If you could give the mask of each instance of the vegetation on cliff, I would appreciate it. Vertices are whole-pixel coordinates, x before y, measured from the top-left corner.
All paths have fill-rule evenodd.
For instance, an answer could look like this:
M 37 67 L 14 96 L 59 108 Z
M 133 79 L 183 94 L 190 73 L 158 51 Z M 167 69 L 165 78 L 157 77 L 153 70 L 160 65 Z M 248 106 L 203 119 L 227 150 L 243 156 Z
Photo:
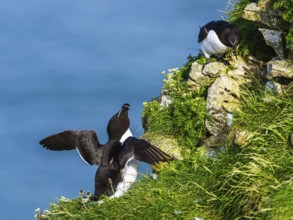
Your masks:
M 71 200 L 63 198 L 50 206 L 49 211 L 43 212 L 37 209 L 36 218 L 41 219 L 293 219 L 293 110 L 293 101 L 292 84 L 282 94 L 269 90 L 257 77 L 251 78 L 251 82 L 241 88 L 241 93 L 239 98 L 240 108 L 234 111 L 232 124 L 227 131 L 224 143 L 222 148 L 208 149 L 202 145 L 202 140 L 208 136 L 203 124 L 207 118 L 206 111 L 206 101 L 207 87 L 195 91 L 190 89 L 186 81 L 192 62 L 203 62 L 203 56 L 197 57 L 188 57 L 187 63 L 180 68 L 166 75 L 164 82 L 163 93 L 168 94 L 165 105 L 156 99 L 144 104 L 143 121 L 145 131 L 150 133 L 155 132 L 174 136 L 184 149 L 183 160 L 176 160 L 171 163 L 168 168 L 159 171 L 157 180 L 146 175 L 135 183 L 131 190 L 121 198 L 114 199 L 102 198 L 106 201 L 102 204 L 86 202 L 84 195 Z M 241 55 L 254 55 L 260 58 L 270 59 L 275 55 L 260 46 L 253 45 L 263 39 L 248 40 L 252 30 L 246 22 L 240 21 L 241 13 L 247 3 L 256 1 L 240 0 L 230 13 L 231 20 L 239 22 L 244 34 L 243 40 L 238 50 Z M 282 18 L 291 24 L 292 1 L 276 0 L 273 6 L 284 11 Z M 291 44 L 292 35 L 290 28 L 287 37 L 287 42 Z
M 288 32 L 286 35 L 286 40 L 289 46 L 288 46 L 292 51 L 293 49 L 293 1 L 291 0 L 275 0 L 274 3 L 273 8 L 282 11 L 282 18 L 286 21 L 288 22 Z
M 225 150 L 218 150 L 218 153 L 213 153 L 200 146 L 197 136 L 187 132 L 186 137 L 190 139 L 192 143 L 197 143 L 198 148 L 185 155 L 183 161 L 174 161 L 168 169 L 160 171 L 157 181 L 147 176 L 138 181 L 130 192 L 121 198 L 111 200 L 106 198 L 104 204 L 88 203 L 83 203 L 81 197 L 70 201 L 62 199 L 51 207 L 49 213 L 39 219 L 61 219 L 146 219 L 186 219 L 198 217 L 205 219 L 237 219 L 246 218 L 263 219 L 267 217 L 271 219 L 289 219 L 293 214 L 291 207 L 293 199 L 292 180 L 293 166 L 292 143 L 288 140 L 293 131 L 293 93 L 276 94 L 266 89 L 256 80 L 253 85 L 243 90 L 241 98 L 241 110 L 234 112 L 234 120 L 225 144 Z M 247 132 L 247 137 L 244 145 L 240 146 L 235 143 L 235 135 L 239 130 Z M 157 109 L 152 108 L 148 105 L 145 110 L 157 112 Z M 184 111 L 178 119 L 184 118 Z M 185 81 L 177 81 L 176 84 L 181 84 Z
M 241 40 L 238 49 L 238 53 L 239 53 L 245 56 L 252 54 L 260 60 L 264 60 L 266 61 L 272 58 L 275 54 L 274 50 L 266 44 L 264 38 L 263 40 L 262 34 L 258 31 L 258 27 L 257 27 L 246 20 L 242 18 L 244 10 L 247 4 L 254 2 L 259 2 L 256 0 L 239 0 L 236 4 L 230 3 L 234 5 L 231 10 L 227 13 L 229 20 L 239 28 L 241 36 Z
M 188 75 L 191 65 L 195 60 L 195 57 L 188 56 L 188 62 L 183 67 L 169 74 L 164 73 L 166 77 L 163 90 L 168 94 L 168 98 L 170 102 L 167 106 L 160 104 L 159 100 L 154 100 L 149 103 L 144 103 L 144 110 L 142 114 L 143 120 L 143 126 L 146 132 L 150 132 L 155 131 L 155 132 L 171 134 L 177 138 L 179 143 L 183 146 L 187 146 L 189 150 L 198 145 L 205 132 L 204 125 L 206 100 L 205 102 L 204 96 L 205 90 L 197 91 L 190 90 L 184 78 Z
M 241 34 L 241 41 L 240 46 L 237 50 L 243 55 L 247 55 L 252 54 L 260 60 L 267 61 L 274 57 L 275 53 L 273 49 L 266 44 L 262 36 L 261 32 L 258 31 L 258 27 L 254 25 L 249 21 L 245 20 L 243 17 L 245 7 L 250 3 L 259 3 L 266 6 L 269 15 L 273 12 L 280 11 L 276 14 L 280 17 L 277 19 L 282 20 L 282 23 L 286 24 L 281 28 L 284 33 L 284 37 L 286 38 L 287 48 L 293 49 L 293 0 L 242 0 L 236 1 L 230 0 L 228 6 L 230 7 L 232 4 L 232 9 L 227 12 L 228 18 L 231 22 L 235 24 L 239 27 Z M 273 23 L 275 21 L 270 21 Z

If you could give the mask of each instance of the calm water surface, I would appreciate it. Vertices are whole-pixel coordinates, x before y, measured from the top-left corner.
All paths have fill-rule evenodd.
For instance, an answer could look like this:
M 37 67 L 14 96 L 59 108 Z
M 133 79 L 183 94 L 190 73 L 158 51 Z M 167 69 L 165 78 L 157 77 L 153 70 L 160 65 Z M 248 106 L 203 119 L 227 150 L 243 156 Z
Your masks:
M 191 0 L 179 1 L 159 0 L 145 1 L 127 0 L 123 1 L 105 0 L 88 0 L 84 1 L 54 0 L 49 1 L 39 0 L 2 0 L 0 6 L 0 136 L 1 140 L 0 155 L 0 219 L 32 219 L 36 208 L 45 209 L 61 195 L 72 198 L 76 197 L 80 189 L 93 191 L 95 167 L 89 167 L 81 161 L 76 152 L 53 152 L 44 150 L 38 145 L 38 141 L 47 135 L 67 129 L 95 129 L 102 143 L 107 141 L 106 126 L 109 118 L 126 102 L 131 104 L 130 116 L 132 132 L 138 137 L 143 133 L 141 122 L 142 103 L 158 96 L 162 85 L 162 71 L 172 67 L 178 67 L 185 63 L 188 55 L 198 53 L 197 35 L 199 26 L 213 19 L 220 19 L 226 6 L 226 0 Z

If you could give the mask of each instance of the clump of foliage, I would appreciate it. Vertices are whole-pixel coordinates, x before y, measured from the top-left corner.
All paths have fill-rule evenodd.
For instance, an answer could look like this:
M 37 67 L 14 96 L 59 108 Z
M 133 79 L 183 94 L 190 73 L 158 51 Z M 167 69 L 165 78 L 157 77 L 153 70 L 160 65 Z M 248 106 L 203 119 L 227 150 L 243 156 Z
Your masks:
M 162 105 L 156 100 L 154 100 L 149 103 L 144 103 L 143 120 L 143 125 L 146 131 L 154 131 L 162 133 L 174 135 L 178 140 L 180 144 L 192 148 L 198 145 L 198 144 L 205 133 L 204 127 L 204 123 L 206 102 L 203 96 L 204 91 L 193 91 L 189 89 L 186 80 L 184 80 L 190 71 L 191 65 L 194 61 L 194 57 L 189 56 L 188 62 L 179 69 L 166 75 L 166 79 L 164 81 L 164 90 L 170 102 L 168 106 Z
M 288 32 L 286 36 L 286 40 L 289 46 L 290 50 L 293 50 L 293 1 L 291 0 L 275 0 L 274 7 L 274 9 L 277 9 L 282 11 L 282 18 L 290 24 Z
M 259 2 L 256 0 L 240 0 L 236 3 L 231 2 L 233 1 L 229 1 L 228 5 L 229 9 L 232 4 L 232 9 L 227 13 L 229 21 L 234 24 L 238 27 L 241 35 L 241 39 L 237 52 L 243 55 L 254 55 L 257 59 L 267 61 L 276 55 L 274 51 L 270 46 L 266 45 L 265 41 L 261 33 L 256 26 L 249 21 L 242 18 L 245 6 L 253 2 Z

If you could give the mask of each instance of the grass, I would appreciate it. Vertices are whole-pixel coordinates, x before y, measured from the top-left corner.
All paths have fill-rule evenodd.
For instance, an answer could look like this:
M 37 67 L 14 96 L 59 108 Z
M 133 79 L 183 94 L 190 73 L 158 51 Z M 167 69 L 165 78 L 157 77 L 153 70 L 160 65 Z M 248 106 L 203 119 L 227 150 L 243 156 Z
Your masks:
M 278 189 L 278 190 L 271 199 L 271 200 L 267 205 L 271 210 L 268 214 L 267 218 L 270 219 L 292 219 L 293 217 L 293 211 L 291 207 L 293 207 L 293 181 L 291 177 L 289 180 L 284 182 Z M 286 204 L 286 206 L 283 205 Z
M 234 115 L 233 123 L 225 144 L 225 150 L 210 156 L 205 148 L 200 147 L 188 154 L 183 161 L 175 161 L 166 169 L 159 172 L 157 181 L 146 176 L 138 181 L 126 195 L 120 198 L 112 200 L 105 198 L 105 203 L 101 204 L 91 203 L 83 204 L 82 199 L 78 197 L 70 201 L 61 200 L 51 206 L 48 214 L 37 219 L 144 219 L 193 219 L 197 217 L 203 219 L 292 219 L 293 214 L 292 207 L 293 188 L 292 184 L 293 164 L 292 147 L 288 141 L 288 137 L 293 133 L 293 101 L 292 93 L 278 95 L 266 90 L 260 83 L 256 83 L 253 87 L 244 89 L 241 98 L 242 107 Z M 234 141 L 235 133 L 240 130 L 244 130 L 252 134 L 243 145 L 239 146 Z
M 292 93 L 277 95 L 267 90 L 258 83 L 251 89 L 246 89 L 242 95 L 242 106 L 240 110 L 234 113 L 234 120 L 230 135 L 237 130 L 246 130 L 252 134 L 243 146 L 237 146 L 231 140 L 226 142 L 228 151 L 233 151 L 229 157 L 236 158 L 232 164 L 228 162 L 232 167 L 224 172 L 222 179 L 225 179 L 225 184 L 221 185 L 221 190 L 226 191 L 222 199 L 230 202 L 227 203 L 220 203 L 218 209 L 230 214 L 225 218 L 243 218 L 262 219 L 274 212 L 274 208 L 268 205 L 273 197 L 277 194 L 280 186 L 284 183 L 289 180 L 293 173 L 293 164 L 292 149 L 288 140 L 289 136 L 293 133 L 293 112 Z M 283 206 L 289 208 L 288 203 L 284 201 Z
M 106 198 L 105 203 L 101 204 L 87 203 L 89 204 L 82 205 L 80 197 L 69 202 L 60 201 L 56 204 L 51 205 L 50 214 L 46 216 L 50 219 L 187 219 L 185 218 L 191 219 L 198 217 L 201 209 L 196 207 L 198 202 L 196 192 L 194 189 L 192 169 L 188 169 L 183 162 L 177 161 L 167 170 L 163 171 L 160 174 L 158 180 L 154 180 L 148 177 L 144 178 L 134 185 L 133 189 L 123 197 L 111 200 Z M 43 216 L 41 219 L 46 219 Z M 185 172 L 183 176 L 183 171 Z

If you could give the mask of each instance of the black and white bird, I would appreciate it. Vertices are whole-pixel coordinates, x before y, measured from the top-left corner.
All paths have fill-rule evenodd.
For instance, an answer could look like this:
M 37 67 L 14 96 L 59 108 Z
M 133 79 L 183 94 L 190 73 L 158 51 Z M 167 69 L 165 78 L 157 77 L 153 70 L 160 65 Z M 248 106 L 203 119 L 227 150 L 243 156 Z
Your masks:
M 55 134 L 49 136 L 40 141 L 40 144 L 47 149 L 58 151 L 76 149 L 82 159 L 89 165 L 98 165 L 95 178 L 95 193 L 91 200 L 99 200 L 102 195 L 110 196 L 110 198 L 116 198 L 122 196 L 130 187 L 137 177 L 137 170 L 139 162 L 140 161 L 150 164 L 169 161 L 172 159 L 170 156 L 145 140 L 133 137 L 129 127 L 130 123 L 128 113 L 130 106 L 129 104 L 124 104 L 120 110 L 109 120 L 107 128 L 109 139 L 106 144 L 100 144 L 96 132 L 93 130 L 68 130 Z
M 200 43 L 202 52 L 203 52 L 204 56 L 208 59 L 213 55 L 217 56 L 218 58 L 222 57 L 225 53 L 232 49 L 235 50 L 238 43 L 239 43 L 240 37 L 240 33 L 236 26 L 228 22 L 221 20 L 217 20 L 219 21 L 212 21 L 208 23 L 201 27 L 200 26 L 200 31 L 198 37 L 198 42 Z

